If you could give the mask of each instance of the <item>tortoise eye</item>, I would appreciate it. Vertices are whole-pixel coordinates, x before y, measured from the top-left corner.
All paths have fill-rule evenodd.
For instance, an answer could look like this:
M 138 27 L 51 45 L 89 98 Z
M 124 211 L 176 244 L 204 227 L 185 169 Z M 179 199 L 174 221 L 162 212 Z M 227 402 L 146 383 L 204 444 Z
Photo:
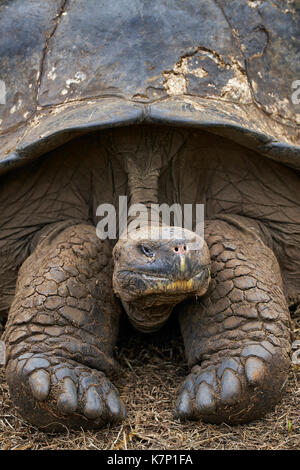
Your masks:
M 153 251 L 152 250 L 149 246 L 145 245 L 139 245 L 139 248 L 142 253 L 146 256 L 149 257 L 153 257 L 154 255 Z

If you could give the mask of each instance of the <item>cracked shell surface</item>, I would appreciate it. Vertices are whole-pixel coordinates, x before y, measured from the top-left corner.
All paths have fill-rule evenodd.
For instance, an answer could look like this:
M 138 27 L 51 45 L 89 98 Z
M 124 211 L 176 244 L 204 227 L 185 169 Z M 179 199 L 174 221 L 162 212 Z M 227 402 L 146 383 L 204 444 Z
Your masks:
M 282 163 L 300 169 L 300 154 L 299 141 L 300 105 L 292 102 L 292 84 L 299 76 L 299 23 L 300 11 L 296 1 L 283 1 L 280 7 L 273 1 L 256 2 L 231 0 L 200 2 L 189 0 L 185 2 L 129 0 L 125 10 L 120 1 L 113 2 L 90 0 L 88 9 L 84 0 L 27 1 L 14 0 L 0 3 L 0 30 L 3 36 L 0 43 L 0 60 L 1 80 L 6 86 L 5 104 L 0 104 L 0 172 L 24 164 L 27 159 L 33 159 L 71 139 L 79 132 L 132 123 L 150 122 L 199 126 L 236 141 Z

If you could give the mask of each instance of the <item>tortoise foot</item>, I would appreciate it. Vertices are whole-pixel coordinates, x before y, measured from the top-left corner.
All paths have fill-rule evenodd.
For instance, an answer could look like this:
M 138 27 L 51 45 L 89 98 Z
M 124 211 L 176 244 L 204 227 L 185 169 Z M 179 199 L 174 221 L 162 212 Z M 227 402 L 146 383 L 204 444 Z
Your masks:
M 217 363 L 203 367 L 197 365 L 193 367 L 191 372 L 180 389 L 175 411 L 176 416 L 185 419 L 201 419 L 206 422 L 217 423 L 225 422 L 229 424 L 236 424 L 249 421 L 260 417 L 278 401 L 282 393 L 287 365 L 286 357 L 276 351 L 276 360 L 274 355 L 263 346 L 258 345 L 244 346 L 241 357 L 225 357 Z
M 77 363 L 77 362 L 48 354 L 27 354 L 21 356 L 16 360 L 11 361 L 7 370 L 7 375 L 13 401 L 18 405 L 21 415 L 39 427 L 45 427 L 46 431 L 59 430 L 66 426 L 74 428 L 97 428 L 109 422 L 113 423 L 121 420 L 126 414 L 125 408 L 120 398 L 117 390 L 102 372 Z

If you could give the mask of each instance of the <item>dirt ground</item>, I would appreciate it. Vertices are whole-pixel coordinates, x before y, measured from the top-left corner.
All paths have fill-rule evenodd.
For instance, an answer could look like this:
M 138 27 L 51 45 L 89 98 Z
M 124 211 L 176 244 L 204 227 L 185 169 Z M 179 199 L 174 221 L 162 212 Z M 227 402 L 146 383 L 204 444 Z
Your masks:
M 127 407 L 128 415 L 124 423 L 113 426 L 107 426 L 98 431 L 71 431 L 66 429 L 65 433 L 56 435 L 44 433 L 23 421 L 17 414 L 10 401 L 3 371 L 0 371 L 0 449 L 19 449 L 47 450 L 70 449 L 76 450 L 93 449 L 121 450 L 126 449 L 141 450 L 145 449 L 162 450 L 193 450 L 204 449 L 249 450 L 253 449 L 266 450 L 300 449 L 300 367 L 291 366 L 289 377 L 283 399 L 274 410 L 261 419 L 248 424 L 231 427 L 227 425 L 211 425 L 200 422 L 181 422 L 173 417 L 172 412 L 178 387 L 188 372 L 184 358 L 182 341 L 176 324 L 166 326 L 157 336 L 148 336 L 137 333 L 124 323 L 119 344 L 116 350 L 116 356 L 122 366 L 122 372 L 115 383 Z M 294 339 L 300 339 L 300 316 L 294 319 Z

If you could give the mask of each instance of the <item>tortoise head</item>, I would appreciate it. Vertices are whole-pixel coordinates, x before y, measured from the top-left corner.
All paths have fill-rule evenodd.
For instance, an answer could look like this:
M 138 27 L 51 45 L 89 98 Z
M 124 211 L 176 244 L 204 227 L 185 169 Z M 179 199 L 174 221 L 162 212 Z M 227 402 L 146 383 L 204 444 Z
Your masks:
M 136 231 L 134 235 L 124 239 L 119 239 L 113 250 L 114 264 L 113 286 L 115 292 L 120 298 L 132 324 L 139 330 L 145 332 L 152 332 L 158 330 L 167 320 L 175 305 L 190 297 L 202 296 L 206 293 L 210 280 L 210 257 L 208 248 L 204 240 L 194 232 L 176 227 L 151 228 L 151 238 L 147 227 Z

